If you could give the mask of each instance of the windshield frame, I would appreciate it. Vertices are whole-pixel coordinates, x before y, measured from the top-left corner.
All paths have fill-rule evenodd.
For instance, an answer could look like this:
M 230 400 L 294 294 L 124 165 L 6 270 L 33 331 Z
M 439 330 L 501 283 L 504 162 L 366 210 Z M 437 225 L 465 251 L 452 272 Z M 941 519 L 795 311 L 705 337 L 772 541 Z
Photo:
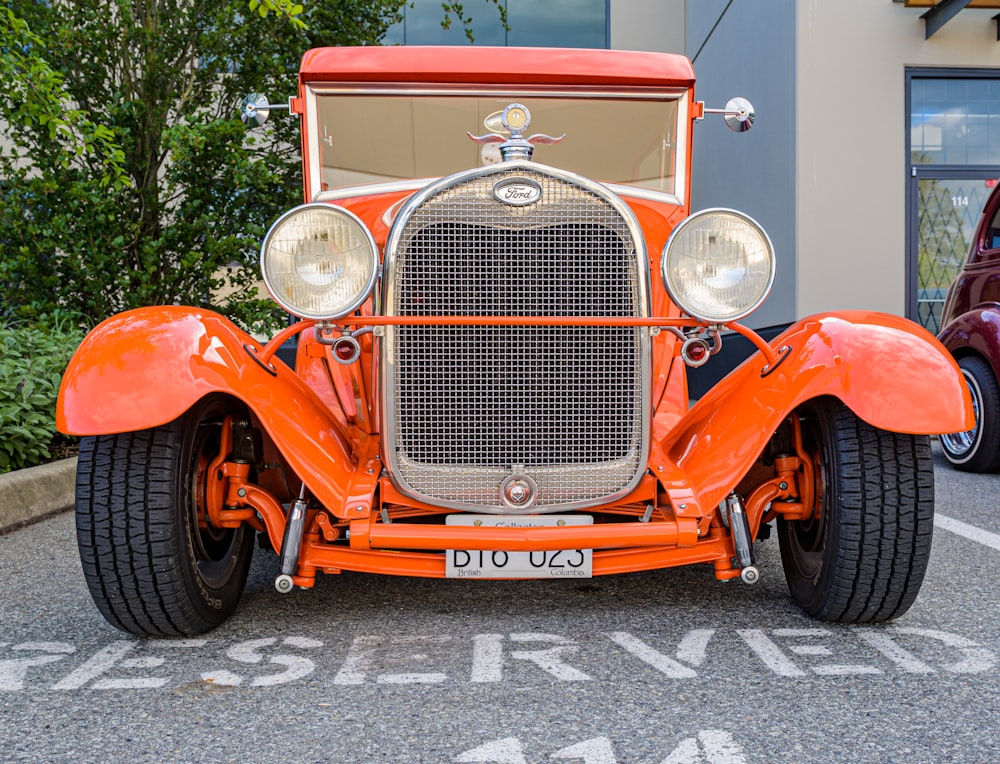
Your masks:
M 534 98 L 669 101 L 677 104 L 673 192 L 662 191 L 643 185 L 615 182 L 605 184 L 620 194 L 648 199 L 682 207 L 687 199 L 691 122 L 689 115 L 690 91 L 684 87 L 653 87 L 613 88 L 562 86 L 531 87 L 523 84 L 493 85 L 472 88 L 467 85 L 452 86 L 439 84 L 417 85 L 405 83 L 304 83 L 303 142 L 306 200 L 319 201 L 346 198 L 406 188 L 419 188 L 436 178 L 392 180 L 322 189 L 319 144 L 319 98 L 332 95 L 367 96 L 492 97 L 514 100 Z

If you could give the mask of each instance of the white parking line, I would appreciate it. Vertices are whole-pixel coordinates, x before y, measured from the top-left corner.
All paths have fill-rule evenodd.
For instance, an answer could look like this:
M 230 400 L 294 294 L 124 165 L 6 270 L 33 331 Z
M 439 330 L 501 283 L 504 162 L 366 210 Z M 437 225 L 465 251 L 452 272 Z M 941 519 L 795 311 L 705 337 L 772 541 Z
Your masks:
M 942 528 L 951 532 L 1000 551 L 1000 535 L 987 531 L 952 518 L 935 513 L 934 523 L 936 528 Z

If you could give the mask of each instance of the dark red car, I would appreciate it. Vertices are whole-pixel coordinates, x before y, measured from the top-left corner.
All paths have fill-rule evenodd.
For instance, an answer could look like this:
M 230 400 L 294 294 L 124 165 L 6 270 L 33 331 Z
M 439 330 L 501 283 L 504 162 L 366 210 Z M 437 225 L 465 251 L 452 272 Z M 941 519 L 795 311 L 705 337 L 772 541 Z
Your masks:
M 940 441 L 945 457 L 958 469 L 973 472 L 991 472 L 1000 470 L 1000 386 L 997 379 L 1000 366 L 1000 184 L 988 198 L 976 229 L 968 257 L 959 275 L 949 289 L 942 314 L 942 329 L 939 338 L 956 359 L 971 392 L 977 425 L 969 431 L 942 435 Z

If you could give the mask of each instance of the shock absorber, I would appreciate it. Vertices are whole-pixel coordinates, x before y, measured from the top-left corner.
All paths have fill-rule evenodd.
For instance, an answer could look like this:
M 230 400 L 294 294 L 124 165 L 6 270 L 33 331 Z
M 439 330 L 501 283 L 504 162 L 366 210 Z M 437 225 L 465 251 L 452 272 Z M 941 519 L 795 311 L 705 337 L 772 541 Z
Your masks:
M 729 527 L 733 538 L 738 560 L 741 570 L 740 577 L 744 582 L 749 584 L 756 583 L 759 579 L 759 571 L 755 566 L 755 562 L 748 518 L 738 494 L 732 492 L 725 501 Z
M 291 591 L 294 585 L 293 576 L 297 569 L 299 555 L 304 531 L 307 507 L 306 494 L 306 487 L 304 482 L 301 487 L 299 497 L 293 504 L 288 513 L 282 543 L 280 561 L 280 573 L 275 580 L 275 589 L 281 593 L 287 593 Z

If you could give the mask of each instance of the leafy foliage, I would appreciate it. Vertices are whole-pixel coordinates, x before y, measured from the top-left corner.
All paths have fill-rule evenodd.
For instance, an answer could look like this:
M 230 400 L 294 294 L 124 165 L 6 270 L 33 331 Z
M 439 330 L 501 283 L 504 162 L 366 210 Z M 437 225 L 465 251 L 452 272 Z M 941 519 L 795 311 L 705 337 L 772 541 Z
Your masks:
M 72 354 L 83 338 L 83 332 L 77 327 L 78 321 L 75 317 L 58 314 L 44 317 L 37 323 L 0 326 L 0 473 L 36 465 L 52 457 L 51 448 L 62 440 L 55 428 L 55 408 L 61 377 Z
M 33 319 L 58 309 L 77 314 L 87 326 L 125 309 L 154 304 L 184 304 L 217 309 L 253 331 L 266 332 L 284 321 L 279 309 L 258 290 L 256 261 L 259 243 L 273 219 L 302 199 L 297 119 L 281 115 L 248 135 L 236 115 L 244 95 L 259 91 L 277 102 L 296 92 L 299 56 L 311 46 L 375 44 L 399 17 L 407 0 L 55 0 L 9 0 L 0 11 L 0 70 L 6 86 L 0 90 L 0 319 Z M 460 2 L 442 2 L 442 25 L 456 17 L 472 40 L 470 22 Z M 492 2 L 504 20 L 504 7 L 496 0 Z
M 395 20 L 403 0 L 315 0 L 268 19 L 249 9 L 248 0 L 51 0 L 10 0 L 4 13 L 19 24 L 19 44 L 0 53 L 5 72 L 52 73 L 51 85 L 74 105 L 75 120 L 52 121 L 50 101 L 39 107 L 30 88 L 12 88 L 0 96 L 0 125 L 6 124 L 6 140 L 12 147 L 0 155 L 0 319 L 33 319 L 57 309 L 80 315 L 87 326 L 128 308 L 154 304 L 186 304 L 217 309 L 249 328 L 262 332 L 283 320 L 273 303 L 257 294 L 257 251 L 268 225 L 284 210 L 302 200 L 297 119 L 281 115 L 250 135 L 236 116 L 241 100 L 248 92 L 264 92 L 277 102 L 296 92 L 299 56 L 310 46 L 375 43 Z M 95 139 L 120 161 L 121 178 L 108 169 L 108 152 L 67 152 L 69 134 L 90 128 Z
M 85 156 L 95 158 L 105 171 L 100 180 L 102 186 L 113 182 L 118 185 L 126 181 L 122 168 L 123 155 L 115 143 L 113 133 L 105 125 L 93 123 L 86 112 L 68 105 L 63 76 L 51 68 L 39 52 L 44 46 L 43 41 L 34 34 L 23 19 L 16 17 L 10 7 L 0 8 L 0 70 L 5 86 L 0 92 L 0 108 L 16 122 L 48 131 L 49 141 L 58 148 L 58 161 L 65 167 Z
M 0 472 L 32 465 L 51 457 L 50 447 L 60 441 L 54 427 L 54 408 L 61 374 L 85 327 L 126 309 L 153 304 L 185 304 L 218 309 L 251 330 L 267 332 L 285 319 L 273 303 L 257 294 L 257 249 L 269 223 L 301 199 L 298 122 L 290 117 L 272 119 L 263 129 L 248 134 L 236 114 L 244 95 L 259 91 L 278 101 L 296 92 L 299 56 L 311 46 L 375 44 L 399 17 L 406 0 L 48 0 L 8 0 L 0 10 L 0 251 Z M 469 28 L 459 4 L 442 3 L 445 24 L 451 12 Z
M 285 16 L 294 24 L 300 28 L 304 28 L 304 24 L 298 17 L 304 12 L 304 7 L 290 0 L 249 0 L 249 9 L 256 12 L 262 17 L 266 18 L 269 12 L 273 12 L 279 16 Z

